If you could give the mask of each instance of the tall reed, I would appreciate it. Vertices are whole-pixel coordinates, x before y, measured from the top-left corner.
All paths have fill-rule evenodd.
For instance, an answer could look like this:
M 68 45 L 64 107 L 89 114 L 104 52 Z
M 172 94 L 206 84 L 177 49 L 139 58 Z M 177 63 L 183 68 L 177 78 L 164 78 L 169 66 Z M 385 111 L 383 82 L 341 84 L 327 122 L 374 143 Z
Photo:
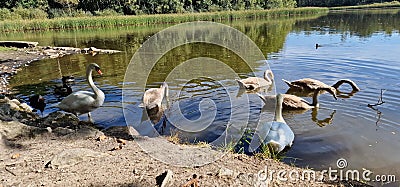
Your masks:
M 26 20 L 17 20 L 0 22 L 0 32 L 11 32 L 24 31 L 41 30 L 64 29 L 74 29 L 96 27 L 115 27 L 131 25 L 145 25 L 169 23 L 179 23 L 193 21 L 213 21 L 232 20 L 248 18 L 259 18 L 276 17 L 300 15 L 315 14 L 319 14 L 328 12 L 327 8 L 306 7 L 308 8 L 273 9 L 271 10 L 256 10 L 234 11 L 213 12 L 199 13 L 175 14 L 144 15 L 132 16 L 105 16 L 103 17 L 97 16 L 67 18 L 44 19 Z

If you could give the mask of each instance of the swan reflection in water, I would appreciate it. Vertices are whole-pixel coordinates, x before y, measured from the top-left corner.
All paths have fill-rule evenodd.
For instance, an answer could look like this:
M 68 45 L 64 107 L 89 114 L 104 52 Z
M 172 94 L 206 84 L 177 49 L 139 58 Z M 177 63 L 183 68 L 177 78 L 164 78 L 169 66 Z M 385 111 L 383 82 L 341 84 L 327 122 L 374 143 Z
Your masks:
M 142 108 L 142 113 L 141 122 L 143 122 L 149 120 L 151 120 L 150 121 L 160 134 L 164 134 L 165 133 L 166 123 L 167 123 L 165 115 L 164 116 L 165 109 L 157 106 L 150 109 Z

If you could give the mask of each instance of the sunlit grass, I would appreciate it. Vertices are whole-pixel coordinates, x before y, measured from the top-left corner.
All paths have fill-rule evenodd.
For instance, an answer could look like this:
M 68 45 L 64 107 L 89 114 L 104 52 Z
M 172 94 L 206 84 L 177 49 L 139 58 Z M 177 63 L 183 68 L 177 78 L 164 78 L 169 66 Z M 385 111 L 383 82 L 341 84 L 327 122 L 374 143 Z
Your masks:
M 93 17 L 95 16 L 87 17 L 64 18 L 46 19 L 24 20 L 16 20 L 0 22 L 0 32 L 9 32 L 24 31 L 41 30 L 64 29 L 76 29 L 96 27 L 116 27 L 136 25 L 135 26 L 170 23 L 180 23 L 194 21 L 212 21 L 219 22 L 225 20 L 233 20 L 249 18 L 253 18 L 286 17 L 297 15 L 304 15 L 325 13 L 329 10 L 326 8 L 307 7 L 303 8 L 276 9 L 268 10 L 256 10 L 234 11 L 212 12 L 198 13 L 176 14 L 145 15 L 133 16 L 115 16 Z
M 376 3 L 365 5 L 348 6 L 332 7 L 328 8 L 331 10 L 338 10 L 355 9 L 360 9 L 377 8 L 385 8 L 396 7 L 400 7 L 400 2 L 398 1 L 394 1 L 390 2 Z
M 281 160 L 285 157 L 283 153 L 278 153 L 274 152 L 274 151 L 271 145 L 269 144 L 262 144 L 259 152 L 255 153 L 255 156 L 260 158 L 263 159 L 271 159 L 280 161 Z
M 0 51 L 9 51 L 16 50 L 16 48 L 10 47 L 12 48 L 8 47 L 4 47 L 0 46 Z

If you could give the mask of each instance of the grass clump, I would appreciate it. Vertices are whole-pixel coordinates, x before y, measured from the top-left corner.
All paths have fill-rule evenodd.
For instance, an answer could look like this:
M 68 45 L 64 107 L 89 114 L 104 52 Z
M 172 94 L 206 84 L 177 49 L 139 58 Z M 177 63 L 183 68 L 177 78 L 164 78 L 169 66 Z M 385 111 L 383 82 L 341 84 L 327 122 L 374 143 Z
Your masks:
M 180 137 L 179 136 L 179 132 L 171 132 L 171 135 L 168 136 L 167 139 L 169 142 L 176 144 L 181 144 L 181 142 L 182 142 Z
M 280 161 L 281 160 L 284 158 L 284 152 L 276 153 L 273 148 L 270 144 L 262 144 L 260 147 L 259 151 L 256 153 L 255 154 L 256 157 L 263 159 L 271 159 Z
M 17 48 L 11 47 L 6 47 L 0 46 L 0 52 L 9 51 L 15 51 L 16 49 Z

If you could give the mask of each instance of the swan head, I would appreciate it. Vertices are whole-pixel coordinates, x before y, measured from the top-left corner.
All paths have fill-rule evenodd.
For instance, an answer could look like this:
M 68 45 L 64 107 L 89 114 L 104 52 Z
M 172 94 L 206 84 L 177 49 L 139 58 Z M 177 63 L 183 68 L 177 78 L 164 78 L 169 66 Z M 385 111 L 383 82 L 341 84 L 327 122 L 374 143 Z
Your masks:
M 101 71 L 100 66 L 95 63 L 91 63 L 89 66 L 89 67 L 91 70 L 95 70 L 98 74 L 102 75 L 103 73 Z

